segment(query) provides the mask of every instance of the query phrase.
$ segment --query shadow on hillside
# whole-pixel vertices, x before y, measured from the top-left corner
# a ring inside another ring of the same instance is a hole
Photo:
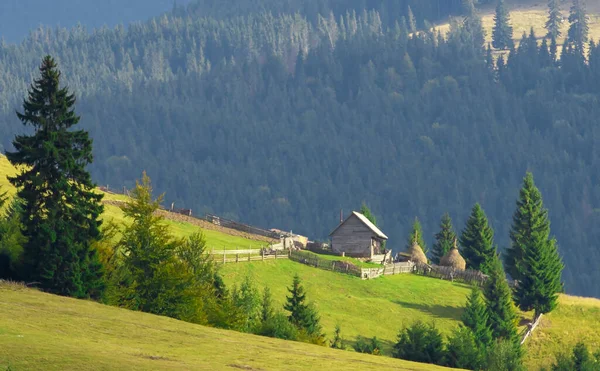
[[[394,303],[399,305],[405,308],[417,310],[430,315],[436,318],[440,318],[453,319],[459,320],[465,308],[460,307],[456,307],[447,305],[441,305],[435,304],[431,305],[412,303],[404,302],[400,300],[395,300]]]

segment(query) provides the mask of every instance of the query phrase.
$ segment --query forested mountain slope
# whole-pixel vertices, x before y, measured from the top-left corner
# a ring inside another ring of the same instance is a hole
[[[4,38],[7,42],[18,42],[25,38],[31,30],[41,26],[60,26],[69,28],[80,24],[89,29],[102,27],[106,25],[112,27],[118,24],[127,24],[134,21],[142,21],[172,9],[174,4],[184,5],[190,2],[189,0],[92,0],[1,0],[0,5],[0,39]]]
[[[600,296],[597,242],[600,238],[600,155],[595,144],[600,136],[600,49],[593,45],[588,65],[575,51],[564,55],[558,65],[547,49],[539,48],[534,37],[525,40],[507,62],[496,66],[486,54],[477,30],[455,24],[447,38],[430,32],[412,36],[403,22],[385,26],[386,13],[351,11],[340,17],[317,17],[315,23],[301,15],[263,14],[220,20],[192,13],[167,16],[129,27],[87,33],[81,30],[36,31],[22,44],[0,46],[0,133],[4,148],[9,148],[12,135],[22,129],[14,115],[43,54],[55,54],[70,87],[79,94],[78,112],[93,138],[96,160],[91,170],[97,182],[115,187],[132,184],[145,168],[154,181],[155,188],[167,192],[167,201],[198,212],[211,211],[262,226],[285,229],[323,239],[338,223],[340,207],[348,212],[365,200],[376,214],[384,232],[391,237],[388,247],[403,249],[410,225],[416,215],[422,220],[428,240],[436,232],[440,216],[448,210],[460,229],[474,202],[481,202],[496,230],[496,241],[502,249],[508,244],[508,231],[521,179],[527,170],[533,171],[547,206],[566,266],[564,275],[567,293]]]

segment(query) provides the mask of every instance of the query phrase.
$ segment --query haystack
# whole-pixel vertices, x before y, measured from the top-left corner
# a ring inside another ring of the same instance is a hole
[[[466,270],[466,262],[464,258],[460,254],[458,250],[457,243],[456,239],[455,239],[453,248],[449,250],[447,254],[440,259],[440,266],[444,266],[451,267],[458,270]]]
[[[415,239],[413,243],[409,248],[407,251],[407,254],[410,255],[410,260],[415,263],[425,264],[429,263],[428,262],[427,258],[422,249],[418,244],[417,241],[417,236],[415,236]]]

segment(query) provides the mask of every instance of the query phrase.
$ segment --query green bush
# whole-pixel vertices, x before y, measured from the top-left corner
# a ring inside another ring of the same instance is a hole
[[[600,351],[593,356],[592,356],[587,347],[583,342],[579,342],[572,350],[571,354],[563,353],[557,354],[556,361],[552,366],[552,371],[596,371],[600,370]]]
[[[448,339],[448,343],[446,347],[446,365],[449,367],[474,370],[480,369],[482,361],[482,357],[472,330],[470,328],[463,326],[459,326]]]
[[[484,369],[492,371],[521,371],[525,369],[522,363],[523,352],[519,345],[509,340],[497,340],[492,346],[487,353],[487,358],[484,367]]]
[[[359,336],[356,342],[353,347],[357,352],[376,355],[380,355],[382,346],[379,340],[375,337],[369,339]]]
[[[262,325],[260,331],[257,331],[259,335],[282,339],[287,340],[299,340],[299,332],[297,328],[290,322],[285,314],[278,312],[272,316],[266,321]]]
[[[441,333],[436,329],[434,325],[427,325],[420,321],[417,321],[410,327],[402,329],[398,336],[398,340],[394,347],[393,357],[411,361],[436,364],[442,365],[444,361],[444,356],[443,341]]]

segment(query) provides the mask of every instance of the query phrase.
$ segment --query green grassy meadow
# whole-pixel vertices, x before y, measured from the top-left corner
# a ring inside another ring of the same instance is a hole
[[[31,370],[269,370],[319,370],[325,367],[330,371],[358,369],[363,370],[407,370],[421,371],[445,369],[437,366],[403,361],[385,357],[367,355],[301,343],[285,341],[195,325],[167,318],[103,305],[88,301],[55,296],[14,284],[0,282],[0,370],[9,367],[12,371]]]
[[[429,323],[434,322],[444,335],[448,335],[454,327],[458,325],[470,288],[463,284],[409,274],[382,277],[372,280],[364,280],[348,275],[321,270],[287,260],[231,264],[224,265],[221,270],[227,284],[231,285],[241,282],[247,274],[258,288],[269,286],[278,307],[282,306],[287,293],[286,288],[291,285],[293,275],[297,273],[302,278],[309,300],[315,302],[321,316],[324,329],[328,337],[332,336],[335,324],[340,322],[344,338],[351,342],[359,335],[370,337],[376,336],[385,344],[384,353],[389,353],[399,330],[417,320]],[[593,349],[600,349],[600,300],[561,295],[559,307],[553,312],[543,317],[541,324],[526,344],[526,363],[528,369],[537,370],[542,366],[549,366],[554,360],[557,353],[573,347],[579,340],[583,340]],[[522,318],[530,320],[533,313],[523,313]]]

